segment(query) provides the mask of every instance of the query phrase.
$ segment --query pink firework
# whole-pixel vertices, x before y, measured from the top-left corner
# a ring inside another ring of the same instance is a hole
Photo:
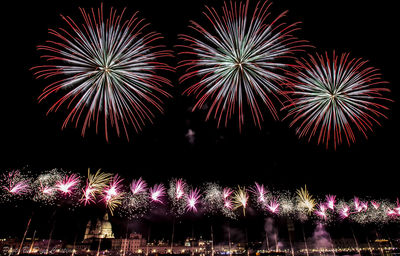
[[[234,209],[233,208],[233,204],[231,200],[227,198],[228,199],[224,199],[224,207],[230,210]]]
[[[279,211],[279,207],[280,205],[278,201],[279,200],[273,199],[269,201],[267,205],[267,209],[272,213],[277,214]]]
[[[400,202],[398,198],[397,200],[397,207],[394,208],[394,210],[399,217],[400,215]]]
[[[343,205],[340,211],[340,217],[344,219],[345,218],[347,218],[350,214],[350,209],[347,205]]]
[[[354,130],[358,130],[367,139],[367,131],[372,131],[374,124],[379,125],[378,118],[382,117],[387,118],[381,111],[389,109],[384,105],[390,100],[383,96],[390,91],[381,79],[377,69],[365,66],[367,62],[360,59],[350,59],[348,54],[342,54],[339,58],[334,51],[332,60],[327,54],[314,56],[309,55],[309,60],[303,59],[297,61],[296,72],[290,74],[293,79],[290,83],[291,90],[290,95],[292,99],[286,107],[289,111],[287,116],[292,118],[290,126],[297,125],[296,132],[300,138],[308,136],[309,141],[313,136],[317,137],[318,144],[325,143],[327,148],[332,141],[335,149],[345,139],[348,145],[355,142],[356,138]]]
[[[29,186],[26,182],[22,181],[20,181],[13,186],[9,188],[7,188],[10,193],[12,194],[19,195],[27,193],[29,190]]]
[[[40,182],[40,190],[42,194],[49,195],[53,195],[56,190],[56,188],[47,186],[42,184],[42,182]]]
[[[190,190],[190,191],[187,197],[187,202],[186,209],[189,211],[197,212],[197,208],[196,206],[199,202],[199,200],[201,196],[200,191],[196,188],[197,189],[192,190],[194,189]]]
[[[46,41],[46,45],[39,45],[38,50],[46,52],[42,57],[50,64],[34,67],[34,74],[37,78],[54,79],[43,91],[39,98],[39,102],[57,94],[63,94],[50,108],[48,112],[58,111],[61,106],[65,106],[69,111],[62,126],[63,129],[70,123],[83,123],[82,136],[84,136],[87,128],[94,122],[97,133],[99,125],[103,120],[106,141],[108,138],[108,131],[109,127],[115,128],[118,136],[123,131],[128,139],[128,125],[132,125],[138,133],[147,122],[152,122],[156,112],[163,112],[161,97],[167,97],[171,96],[161,87],[171,84],[169,80],[156,74],[160,70],[174,70],[166,64],[159,62],[159,58],[172,57],[171,51],[163,50],[164,46],[157,43],[163,37],[158,33],[145,31],[148,25],[135,14],[129,20],[123,17],[125,10],[119,15],[112,7],[109,15],[103,15],[103,4],[97,11],[80,9],[84,22],[76,22],[69,17],[62,17],[66,23],[66,28],[54,29],[49,30],[49,34],[55,39]]]
[[[118,174],[116,174],[111,180],[109,185],[107,186],[103,192],[103,199],[106,204],[107,208],[109,209],[111,214],[113,215],[113,211],[120,205],[122,204],[122,198],[124,194],[122,191],[123,187],[122,183],[123,179],[118,176]]]
[[[106,203],[110,202],[112,199],[116,197],[121,193],[122,189],[122,183],[123,179],[118,176],[118,174],[116,174],[112,179],[109,185],[104,191],[104,199]]]
[[[251,191],[256,195],[258,203],[265,204],[266,200],[265,196],[266,196],[267,193],[265,189],[263,184],[259,185],[256,181],[254,187]]]
[[[360,212],[363,210],[363,206],[362,208],[361,203],[358,197],[355,197],[354,200],[354,207],[356,212]]]
[[[175,184],[175,196],[177,200],[181,199],[184,195],[184,189],[186,184],[185,183],[182,179],[178,179]]]
[[[319,205],[317,210],[315,212],[316,215],[323,219],[326,219],[327,217],[327,212],[326,214],[327,209],[326,205],[322,203],[322,204]]]
[[[56,186],[56,189],[64,194],[71,194],[79,183],[79,176],[76,175],[76,174],[73,174],[65,176],[63,180],[57,182],[55,188]]]
[[[362,212],[363,211],[367,211],[368,209],[368,202],[366,202],[360,201],[358,197],[355,197],[354,200],[354,208],[356,213]]]
[[[376,210],[380,207],[380,203],[375,201],[371,201],[371,204],[374,208]]]
[[[93,195],[95,191],[95,189],[94,189],[90,186],[86,186],[86,187],[83,191],[83,201],[85,205],[91,202],[95,202],[95,197]]]
[[[224,200],[228,198],[233,192],[233,190],[229,188],[224,188],[223,191],[223,196]]]
[[[395,209],[388,209],[387,211],[387,215],[391,217],[393,217],[400,216],[400,212],[399,214]]]
[[[237,112],[239,128],[244,124],[246,106],[255,124],[260,127],[263,119],[263,109],[268,109],[274,118],[278,120],[278,113],[272,100],[278,98],[282,91],[280,84],[285,78],[280,72],[286,67],[294,52],[300,49],[302,42],[298,41],[292,33],[298,29],[295,24],[288,25],[280,20],[285,16],[286,11],[274,19],[268,20],[271,16],[269,9],[271,4],[268,0],[258,2],[253,13],[249,13],[249,0],[238,4],[231,1],[230,4],[225,3],[220,14],[213,8],[208,8],[204,13],[210,23],[210,30],[193,21],[190,26],[199,36],[180,35],[179,37],[185,44],[183,53],[189,57],[180,63],[180,67],[186,68],[187,73],[180,78],[180,83],[190,79],[198,79],[184,93],[188,95],[194,95],[198,102],[193,106],[193,111],[209,105],[206,119],[213,118],[217,120],[219,124],[228,122]]]
[[[163,203],[162,198],[165,194],[166,189],[165,188],[162,184],[156,184],[151,188],[149,189],[150,195],[150,199],[154,202],[156,202]]]
[[[130,185],[130,189],[133,195],[140,193],[145,192],[147,188],[147,184],[141,177],[137,180],[133,180],[131,184]]]
[[[367,211],[368,209],[368,202],[361,202],[361,207],[363,211]]]
[[[327,206],[330,210],[334,210],[336,201],[336,196],[332,195],[327,195],[326,198],[326,202]]]
[[[20,172],[18,171],[12,171],[7,174],[3,174],[4,179],[6,183],[7,184],[2,186],[5,190],[14,195],[20,195],[28,193],[30,190],[29,186],[29,182],[24,178],[22,176]]]

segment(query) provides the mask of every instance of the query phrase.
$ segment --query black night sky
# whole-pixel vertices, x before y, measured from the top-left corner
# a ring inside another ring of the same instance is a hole
[[[262,129],[257,129],[250,121],[240,133],[235,123],[226,128],[217,128],[214,121],[205,122],[205,112],[190,112],[195,99],[181,95],[189,83],[179,84],[178,79],[183,70],[168,75],[175,87],[170,90],[174,98],[166,100],[164,115],[158,115],[154,124],[146,126],[143,132],[137,134],[132,130],[129,142],[123,137],[112,136],[107,143],[102,132],[98,136],[91,128],[83,139],[79,130],[70,125],[62,131],[61,126],[66,113],[62,111],[45,115],[52,102],[46,101],[39,104],[36,99],[47,84],[45,80],[35,80],[29,68],[42,63],[36,46],[48,39],[48,29],[65,26],[59,14],[81,19],[78,7],[100,7],[100,1],[6,1],[2,8],[2,99],[0,103],[2,125],[0,131],[2,152],[0,166],[3,170],[27,167],[33,170],[60,168],[86,173],[87,168],[96,169],[101,168],[130,178],[141,176],[150,181],[165,181],[172,177],[185,177],[189,182],[216,181],[225,184],[248,184],[256,181],[292,189],[307,184],[312,192],[319,193],[353,194],[358,193],[375,196],[398,197],[398,173],[399,139],[398,125],[399,117],[398,61],[399,57],[396,33],[398,17],[394,3],[386,1],[337,0],[333,1],[302,1],[274,0],[271,10],[274,17],[285,10],[289,10],[287,22],[302,22],[298,36],[311,42],[319,53],[326,51],[351,52],[352,56],[368,59],[371,65],[380,69],[385,80],[390,82],[391,96],[395,103],[389,103],[388,120],[381,119],[382,128],[377,126],[366,141],[358,132],[356,145],[342,144],[336,151],[296,137],[295,130],[288,127],[288,121],[274,121],[267,111]],[[187,26],[191,19],[207,24],[202,14],[204,3],[220,9],[223,0],[201,1],[135,1],[105,1],[105,9],[113,6],[120,10],[127,6],[127,15],[139,10],[141,16],[151,23],[151,29],[163,33],[167,47],[176,50],[177,34],[189,32]],[[195,132],[195,141],[192,145],[185,136],[190,129]]]

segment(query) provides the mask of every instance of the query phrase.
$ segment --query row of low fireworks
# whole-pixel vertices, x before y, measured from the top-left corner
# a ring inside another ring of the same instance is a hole
[[[295,35],[299,24],[286,24],[282,19],[286,12],[270,20],[270,1],[260,1],[252,14],[248,13],[249,1],[224,4],[222,13],[208,7],[204,14],[209,21],[209,25],[191,21],[190,27],[195,35],[179,35],[182,60],[176,68],[183,73],[179,79],[180,83],[191,82],[183,94],[195,96],[197,101],[192,109],[207,109],[207,118],[215,118],[219,125],[236,118],[240,127],[251,118],[256,126],[263,126],[264,112],[270,112],[275,120],[279,119],[279,108],[286,111],[286,119],[290,120],[290,126],[297,126],[296,131],[299,137],[315,138],[319,143],[336,146],[344,141],[350,144],[356,141],[357,131],[365,137],[386,113],[390,99],[385,95],[390,91],[377,69],[368,66],[364,60],[352,58],[347,54],[311,54],[305,58],[299,58],[299,52],[311,50],[310,43],[299,39]],[[69,17],[63,17],[67,24],[66,28],[48,30],[53,39],[38,47],[47,63],[33,68],[35,77],[51,80],[40,96],[40,101],[61,95],[48,111],[58,111],[64,104],[69,112],[63,124],[63,128],[69,123],[81,124],[83,136],[91,123],[103,124],[106,138],[110,127],[129,137],[131,125],[137,131],[154,118],[156,112],[163,112],[164,99],[172,96],[164,85],[172,85],[171,81],[158,71],[176,69],[163,62],[163,57],[173,57],[173,53],[157,43],[162,36],[154,32],[144,32],[147,25],[136,14],[126,20],[112,8],[107,19],[102,7],[97,10],[81,10],[84,21],[82,25]]]
[[[167,213],[174,216],[191,215],[196,216],[219,215],[234,219],[245,215],[249,212],[253,214],[261,214],[278,217],[283,216],[302,221],[313,220],[326,223],[330,222],[347,221],[363,224],[383,224],[400,221],[400,203],[398,198],[395,203],[388,200],[361,199],[357,197],[347,200],[338,199],[335,195],[327,195],[318,199],[310,194],[306,186],[294,192],[270,190],[265,186],[257,182],[253,185],[233,188],[210,182],[195,187],[189,184],[182,179],[171,179],[167,185],[161,183],[151,186],[141,178],[132,180],[128,185],[126,180],[118,175],[99,171],[91,173],[89,169],[87,178],[74,173],[68,173],[58,169],[54,169],[39,174],[34,177],[24,172],[14,171],[3,173],[1,183],[1,204],[9,202],[15,203],[19,200],[32,200],[39,204],[62,206],[62,202],[68,202],[68,207],[84,207],[88,205],[94,205],[108,210],[112,214],[116,214],[130,218],[136,218],[151,214],[154,209],[164,207]]]

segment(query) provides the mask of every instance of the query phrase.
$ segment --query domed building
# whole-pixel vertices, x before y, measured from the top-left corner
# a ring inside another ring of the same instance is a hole
[[[92,239],[107,238],[115,238],[112,230],[112,226],[109,220],[108,214],[106,213],[103,218],[102,220],[97,219],[96,225],[93,226],[90,220],[87,224],[84,237],[84,240]]]

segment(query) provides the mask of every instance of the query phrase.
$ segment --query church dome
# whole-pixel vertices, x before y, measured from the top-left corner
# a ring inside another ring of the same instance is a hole
[[[110,222],[109,223],[109,218],[107,213],[106,213],[103,219],[101,226],[101,235],[99,235],[103,238],[114,238],[114,235],[112,231],[112,226]]]

